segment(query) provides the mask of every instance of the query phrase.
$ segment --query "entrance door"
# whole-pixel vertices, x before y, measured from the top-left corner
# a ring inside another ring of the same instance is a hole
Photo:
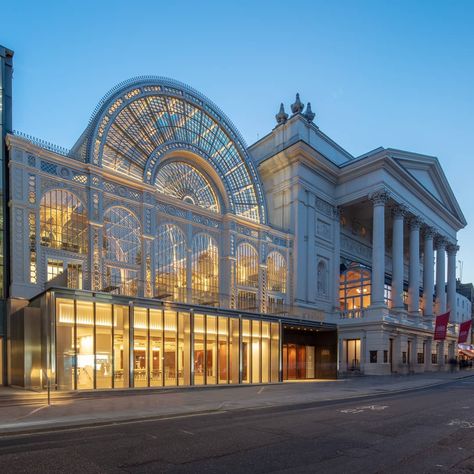
[[[300,379],[306,379],[306,350],[305,346],[298,345],[297,348],[297,378]]]
[[[296,368],[297,360],[297,356],[296,345],[288,345],[288,379],[296,379],[297,377],[297,372]]]

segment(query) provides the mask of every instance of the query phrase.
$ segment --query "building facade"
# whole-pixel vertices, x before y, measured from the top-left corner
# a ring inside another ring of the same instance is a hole
[[[298,96],[287,115],[282,104],[274,130],[249,148],[231,121],[206,97],[182,83],[161,77],[143,77],[120,83],[100,101],[83,133],[70,151],[7,129],[4,142],[8,158],[9,257],[4,381],[26,387],[43,386],[46,380],[62,390],[232,383],[262,383],[296,379],[336,377],[336,372],[378,374],[444,369],[445,360],[456,352],[456,326],[451,324],[446,342],[433,342],[433,317],[456,304],[456,232],[467,224],[436,158],[382,147],[355,158],[318,129],[310,105],[305,108]]]

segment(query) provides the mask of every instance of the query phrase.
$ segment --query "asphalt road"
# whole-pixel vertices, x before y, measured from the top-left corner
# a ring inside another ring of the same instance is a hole
[[[474,469],[474,380],[470,378],[441,386],[393,395],[338,402],[326,402],[307,406],[292,406],[178,417],[145,422],[132,422],[107,426],[0,438],[0,473],[43,472],[53,473],[162,472],[238,472],[399,473],[472,473]]]

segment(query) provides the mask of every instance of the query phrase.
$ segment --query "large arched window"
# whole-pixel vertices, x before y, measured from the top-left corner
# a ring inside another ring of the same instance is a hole
[[[258,288],[258,254],[255,248],[251,245],[247,243],[242,243],[237,248],[237,285],[247,287]]]
[[[200,233],[194,236],[192,244],[192,281],[193,299],[201,304],[212,305],[218,304],[218,270],[219,254],[217,245],[215,239],[208,234]]]
[[[68,191],[61,189],[47,191],[43,196],[40,203],[40,244],[46,247],[50,247],[77,253],[87,253],[88,230],[87,215],[86,211],[82,203],[75,195]]]
[[[106,290],[134,296],[138,293],[138,280],[141,261],[141,234],[139,222],[133,214],[124,208],[120,207],[111,207],[104,214],[104,250],[106,261],[105,271]]]
[[[128,264],[139,265],[141,262],[141,249],[140,226],[138,221],[134,215],[123,207],[110,207],[104,214],[104,246],[107,260]]]
[[[287,266],[286,261],[282,254],[276,251],[269,252],[267,259],[267,272],[268,290],[274,292],[282,293],[286,293],[287,273]]]
[[[167,299],[181,301],[186,301],[187,275],[187,267],[186,244],[184,234],[176,225],[170,224],[164,224],[158,227],[156,246],[156,286],[155,297],[162,299]]]
[[[360,310],[369,306],[371,302],[371,272],[366,268],[357,264],[352,264],[340,277],[340,298],[341,310],[353,312],[356,318]]]
[[[171,162],[163,165],[157,174],[155,183],[157,190],[161,193],[183,201],[215,212],[219,212],[219,205],[217,197],[211,185],[202,173],[192,166],[184,162]]]

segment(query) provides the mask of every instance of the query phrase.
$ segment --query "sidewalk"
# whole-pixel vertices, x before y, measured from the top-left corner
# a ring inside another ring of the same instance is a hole
[[[468,377],[474,377],[474,371],[467,370],[454,373],[431,373],[407,376],[369,376],[326,381],[317,381],[266,385],[176,388],[168,389],[93,393],[55,394],[49,407],[46,402],[46,393],[36,394],[8,388],[0,389],[0,435],[27,433],[70,427],[88,426],[135,420],[141,420],[243,409],[252,409],[276,406],[293,405],[363,397],[379,394],[410,390],[437,385]],[[28,400],[28,396],[32,403],[13,404],[19,400]]]

